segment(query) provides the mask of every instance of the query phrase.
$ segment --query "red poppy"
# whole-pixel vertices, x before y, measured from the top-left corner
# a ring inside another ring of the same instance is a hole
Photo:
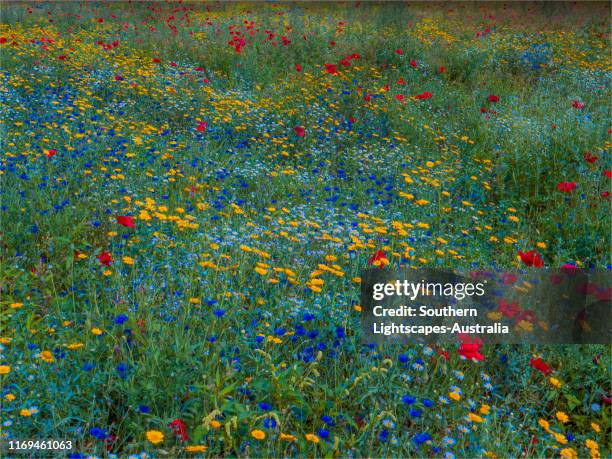
[[[595,163],[598,159],[598,156],[595,155],[590,152],[586,151],[583,156],[586,162],[590,163],[591,164]]]
[[[112,262],[113,260],[111,254],[105,251],[103,251],[98,257],[100,263],[106,266],[109,266]]]
[[[372,254],[368,260],[368,265],[372,266],[376,261],[388,260],[387,259],[386,253],[382,250],[378,250],[373,255]],[[383,265],[383,263],[381,263],[381,268]]]
[[[578,109],[582,109],[586,106],[584,104],[577,100],[574,100],[572,103],[572,107]]]
[[[544,374],[544,375],[548,376],[553,373],[551,367],[540,358],[534,359],[536,358],[531,358],[530,361],[529,366],[530,366],[538,370]]]
[[[8,42],[6,41],[8,41],[6,37],[0,37],[0,44],[4,44]]]
[[[444,66],[440,66],[438,69],[438,73],[445,73],[446,70]]]
[[[505,317],[511,318],[517,315],[521,310],[521,309],[516,301],[510,303],[506,302],[504,298],[499,301],[499,312]]]
[[[410,66],[415,67],[417,67],[417,61],[413,59],[413,60],[410,61]]]
[[[518,276],[514,273],[509,272],[507,273],[502,273],[499,278],[503,281],[504,285],[513,285],[518,280]]]
[[[128,216],[117,216],[116,219],[118,224],[130,228],[135,228],[135,225],[132,217]]]
[[[153,58],[153,63],[161,63],[161,60],[158,58]]]
[[[364,101],[369,102],[371,100],[372,96],[371,94],[366,94],[364,97]]]
[[[578,269],[576,265],[571,263],[564,263],[560,268],[561,271],[571,274],[571,273],[575,273],[577,270]]]
[[[404,52],[401,48],[397,48],[399,49],[396,49],[395,53],[399,55],[403,55],[404,53]]]
[[[324,64],[324,66],[326,70],[329,74],[336,74],[338,73],[337,66],[334,64]]]
[[[49,158],[55,155],[58,152],[54,149],[49,149],[48,151],[47,149],[46,156]]]
[[[606,288],[608,289],[603,288],[605,289],[597,289],[595,293],[595,297],[600,301],[608,301],[612,300],[612,288]]]
[[[349,59],[346,59],[346,58],[342,60],[341,59],[340,64],[346,67],[347,67],[351,64],[350,63]]]
[[[433,97],[433,95],[431,92],[427,91],[424,92],[415,96],[416,99],[421,100],[425,100],[429,99]]]
[[[293,128],[297,136],[298,135],[300,137],[304,137],[305,135],[305,128],[302,126],[297,126]]]
[[[298,64],[295,64],[295,70],[298,72],[302,72],[302,65]]]
[[[611,178],[612,180],[612,170],[604,170],[603,173],[604,176],[608,178]]]
[[[458,350],[458,354],[468,359],[477,360],[475,361],[480,361],[484,360],[484,356],[481,354],[480,350],[481,344],[476,342],[468,343],[470,342],[463,342]]]
[[[349,116],[349,121],[350,123],[354,123],[358,120],[357,119],[351,116],[350,118]]]
[[[491,93],[488,97],[488,101],[494,103],[498,102],[500,101],[500,97],[496,95],[492,94]]]
[[[186,433],[186,427],[184,422],[180,419],[174,419],[170,424],[170,426],[176,435],[180,436],[180,437],[182,441],[187,441],[188,437]]]
[[[519,251],[519,255],[523,263],[527,266],[531,266],[539,268],[544,265],[543,259],[539,253],[532,250],[528,251],[530,252],[525,252]]]
[[[123,81],[124,79],[121,75],[117,75],[113,78],[117,81]]]
[[[405,99],[404,95],[400,94],[397,94],[395,97],[396,100],[400,101],[404,101]]]
[[[576,187],[576,183],[574,182],[559,182],[557,185],[557,190],[562,192],[565,193],[571,193]]]
[[[197,131],[199,132],[203,132],[205,131],[208,124],[206,121],[202,121],[201,123],[200,121],[197,127]]]

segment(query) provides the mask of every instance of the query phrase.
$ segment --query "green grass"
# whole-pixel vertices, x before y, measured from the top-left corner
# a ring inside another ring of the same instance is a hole
[[[520,269],[519,251],[538,250],[548,269],[569,263],[588,268],[610,267],[609,99],[609,12],[605,5],[546,3],[538,6],[490,4],[250,4],[4,3],[0,10],[2,118],[0,253],[2,368],[2,434],[5,439],[72,439],[75,452],[100,456],[148,453],[153,456],[312,457],[477,457],[608,456],[609,450],[610,346],[486,346],[482,363],[459,358],[456,346],[367,346],[361,343],[358,278],[373,253],[383,249],[393,267]],[[529,364],[536,355],[548,362],[560,387]],[[168,425],[177,418],[184,422],[189,440],[183,443]],[[158,445],[146,440],[146,431],[159,430],[166,436]],[[228,44],[236,30],[246,42],[239,52]],[[117,224],[119,215],[134,216],[134,229]],[[558,182],[576,182],[570,194],[557,190]],[[103,251],[112,255],[110,267],[99,263]],[[206,452],[188,452],[186,446],[206,445]],[[459,401],[449,398],[455,385],[462,391]],[[337,64],[338,74],[327,73],[323,64]],[[406,394],[417,398],[412,406],[401,401]],[[598,451],[586,446],[587,439],[599,442]],[[265,431],[266,439],[253,438],[253,430]],[[569,422],[561,423],[556,412],[567,413]],[[305,137],[297,136],[295,126],[305,127]],[[570,435],[567,445],[553,434]],[[585,151],[599,158],[587,163]],[[431,99],[414,99],[428,90]],[[478,412],[482,422],[467,419]]]

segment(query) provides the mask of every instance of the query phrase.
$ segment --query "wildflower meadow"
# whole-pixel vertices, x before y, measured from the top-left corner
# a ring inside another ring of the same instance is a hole
[[[0,9],[0,456],[5,457],[135,458],[238,457],[593,458],[610,458],[611,350],[609,345],[376,345],[362,340],[360,284],[364,268],[541,269],[611,269],[611,90],[610,3],[602,2],[373,3],[360,1],[330,3],[292,2],[1,2]],[[596,292],[604,301],[612,296],[610,289]]]

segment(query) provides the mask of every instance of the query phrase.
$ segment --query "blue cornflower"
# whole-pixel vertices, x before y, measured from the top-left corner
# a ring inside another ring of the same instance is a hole
[[[149,406],[145,405],[139,405],[138,409],[141,413],[146,414],[150,412],[150,410]]]
[[[115,317],[114,322],[115,324],[120,325],[128,321],[128,316],[124,314],[122,314]]]
[[[89,433],[93,436],[100,440],[104,440],[108,435],[108,433],[104,430],[100,428],[96,427],[89,429]]]
[[[264,427],[268,429],[275,429],[277,425],[275,418],[266,418],[264,421]]]
[[[414,436],[413,438],[413,442],[418,446],[428,441],[431,441],[432,439],[431,435],[429,433],[423,432],[424,433],[419,433]]]

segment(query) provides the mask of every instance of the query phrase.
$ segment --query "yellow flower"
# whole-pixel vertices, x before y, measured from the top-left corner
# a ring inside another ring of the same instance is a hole
[[[210,420],[210,427],[217,429],[221,427],[221,423],[220,422],[216,420],[212,420],[211,422]]]
[[[155,430],[150,430],[146,432],[146,437],[151,443],[156,444],[160,443],[164,440],[164,436],[162,432]]]
[[[306,440],[312,442],[316,444],[320,441],[318,436],[314,434],[306,434],[305,436]]]
[[[593,422],[591,423],[591,427],[595,432],[599,433],[601,430],[600,425],[597,423]]]
[[[280,439],[282,440],[291,441],[295,441],[298,439],[294,435],[282,433],[280,433]]]
[[[199,452],[204,452],[206,451],[208,447],[204,445],[191,445],[185,447],[185,451],[188,452],[196,453]]]
[[[108,270],[104,270],[102,274],[105,276],[109,276],[112,275],[112,271],[107,269]]]
[[[20,302],[10,303],[10,308],[14,309],[18,309],[22,307],[23,307],[23,303]]]
[[[42,352],[41,351],[40,357],[46,362],[50,363],[54,361],[55,359],[51,351],[46,350]]]
[[[560,453],[560,457],[567,459],[577,459],[578,455],[574,449],[570,448],[563,448]]]
[[[259,440],[264,440],[266,437],[266,433],[261,430],[254,430],[251,432],[251,436],[256,439]]]
[[[481,423],[484,421],[483,418],[478,415],[474,413],[470,412],[468,415],[468,419],[473,422]]]
[[[486,404],[481,406],[480,411],[481,414],[485,415],[489,414],[490,410],[490,406]]]
[[[550,376],[549,381],[554,387],[559,388],[561,387],[561,382],[557,379],[553,377],[551,377]]]
[[[561,444],[565,444],[567,443],[567,439],[565,436],[565,435],[558,433],[554,433],[555,440],[559,443]]]
[[[600,453],[598,449],[591,449],[590,452],[591,459],[601,459],[601,457]]]
[[[7,365],[0,365],[0,375],[6,374],[10,373],[11,369],[11,367]]]
[[[102,330],[96,327],[95,327],[91,329],[91,331],[94,335],[98,336],[102,334],[103,333]]]
[[[461,395],[459,393],[455,392],[450,392],[449,395],[450,398],[456,401],[459,401],[461,399]]]
[[[25,409],[25,408],[21,410],[20,411],[20,415],[26,417],[30,417],[31,415],[31,411],[29,409]]]
[[[563,423],[567,423],[569,421],[569,417],[564,412],[560,412],[560,411],[556,413],[556,417],[559,421]]]
[[[543,429],[548,430],[550,426],[549,422],[543,419],[539,419],[538,422],[538,423]]]
[[[79,349],[79,348],[83,347],[83,343],[72,343],[68,345],[67,344],[68,349],[73,350]]]
[[[133,265],[134,263],[134,259],[128,256],[124,256],[122,259],[122,260],[124,264]]]
[[[587,439],[585,443],[585,444],[588,449],[598,449],[598,447],[599,447],[597,442],[591,439]]]
[[[10,393],[6,395],[5,394],[5,399],[10,402],[11,401],[15,400],[16,396],[14,394]]]

